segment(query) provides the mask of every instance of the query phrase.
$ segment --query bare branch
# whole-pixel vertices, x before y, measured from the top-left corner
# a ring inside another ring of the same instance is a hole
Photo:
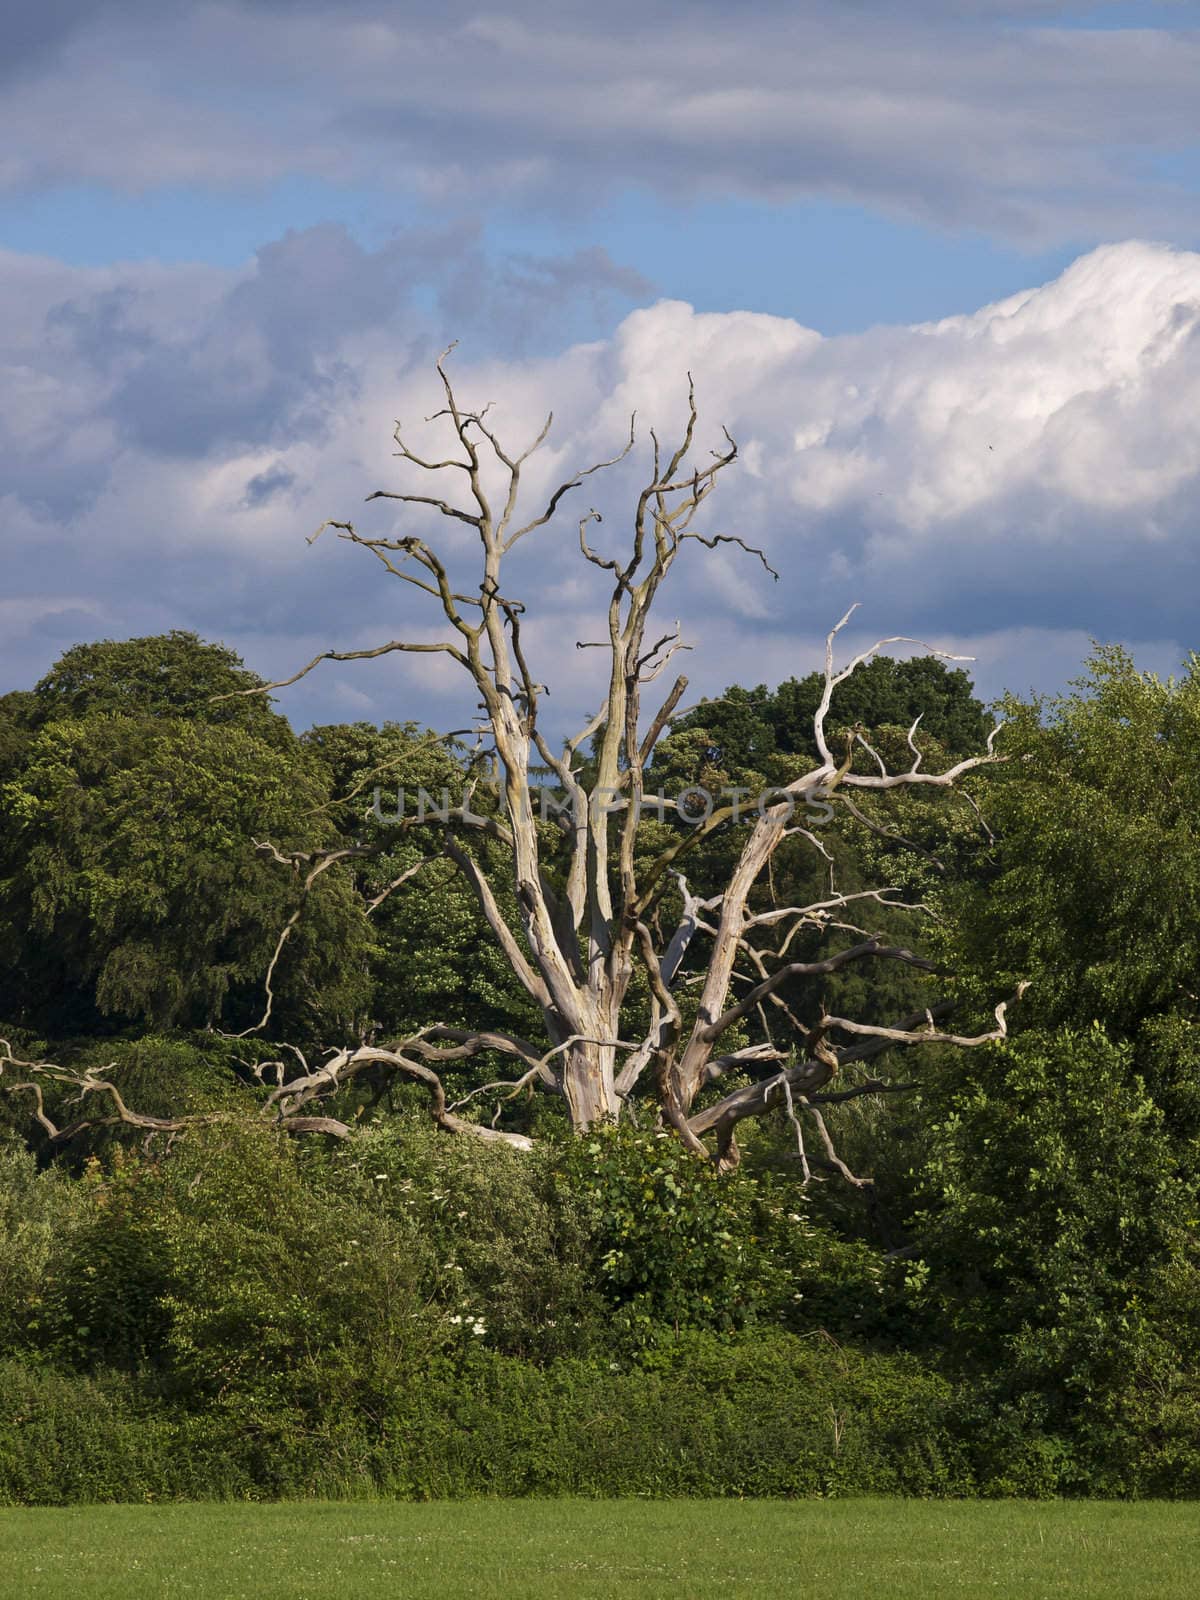
[[[364,498],[367,503],[380,499],[395,500],[403,503],[430,506],[446,517],[460,521],[479,530],[483,519],[478,515],[462,511],[439,498],[385,490],[376,490]]]
[[[470,1134],[487,1142],[503,1143],[524,1151],[532,1149],[533,1141],[526,1136],[485,1127],[459,1118],[447,1110],[444,1088],[440,1079],[429,1067],[404,1055],[401,1050],[365,1045],[353,1050],[342,1050],[329,1062],[304,1078],[292,1080],[271,1092],[266,1103],[268,1109],[278,1108],[280,1126],[296,1125],[296,1110],[316,1098],[339,1091],[369,1067],[380,1067],[421,1082],[429,1092],[433,1120],[446,1131]]]
[[[832,767],[834,763],[826,741],[824,725],[834,689],[849,678],[858,669],[887,646],[893,644],[911,644],[937,658],[949,661],[962,662],[973,661],[973,657],[956,655],[929,645],[918,639],[907,636],[892,636],[880,639],[858,655],[843,670],[835,672],[833,652],[835,639],[848,623],[859,606],[856,601],[828,634],[826,642],[826,660],[824,689],[814,720],[814,730],[818,747],[823,759]]]
[[[837,1151],[822,1114],[813,1100],[802,1096],[800,1101],[815,1123],[829,1166],[856,1189],[870,1185],[871,1180],[857,1177],[841,1158]]]
[[[288,678],[241,690],[210,696],[207,703],[211,704],[230,699],[267,694],[277,689],[289,687],[302,679],[325,660],[344,661],[374,659],[393,652],[422,653],[446,653],[462,665],[467,666],[466,657],[451,643],[422,644],[400,641],[392,641],[379,647],[355,651],[328,650],[315,657],[302,669]]]
[[[688,685],[687,676],[680,676],[675,682],[655,717],[641,744],[639,756],[643,766],[648,761],[664,730],[670,723],[676,708]]]
[[[953,1002],[941,1001],[922,1012],[907,1017],[894,1028],[863,1029],[863,1043],[808,1057],[782,1073],[732,1092],[721,1100],[693,1115],[688,1121],[693,1132],[699,1135],[764,1112],[782,1095],[784,1077],[789,1085],[819,1104],[815,1096],[839,1070],[852,1063],[873,1059],[890,1048],[937,1043],[955,1043],[964,1048],[975,1048],[1007,1037],[1006,1006],[997,1007],[997,1028],[978,1035],[958,1036],[941,1034],[932,1022],[953,1010]],[[1019,985],[1015,998],[1020,998],[1028,985]],[[824,1019],[831,1026],[835,1019]]]
[[[424,857],[403,871],[367,903],[365,908],[367,915],[372,915],[385,900],[396,890],[412,879],[421,869],[433,861],[435,857]]]
[[[34,1102],[33,1116],[53,1145],[65,1145],[84,1131],[100,1127],[127,1126],[150,1134],[179,1132],[189,1127],[230,1120],[229,1112],[200,1113],[170,1117],[151,1116],[131,1109],[125,1103],[118,1087],[102,1075],[115,1069],[115,1062],[100,1068],[71,1069],[54,1062],[27,1060],[17,1057],[7,1039],[0,1038],[0,1090],[12,1095],[31,1094]],[[93,1094],[103,1097],[111,1108],[107,1113],[80,1116],[60,1127],[51,1118],[46,1110],[43,1087],[46,1083],[77,1092],[70,1104],[83,1105]],[[28,1076],[17,1082],[4,1081],[9,1068]]]
[[[562,498],[568,493],[579,486],[586,477],[616,465],[628,455],[635,442],[636,413],[630,420],[630,432],[628,441],[621,451],[613,457],[595,464],[577,473],[556,488],[542,513],[512,533],[503,546],[505,554],[521,539],[531,532],[547,524],[553,517]],[[549,419],[545,428],[533,448],[540,444],[550,426]]]
[[[882,940],[872,937],[856,945],[817,961],[788,963],[701,1030],[701,1036],[708,1041],[714,1040],[754,1008],[759,1000],[771,994],[784,983],[796,977],[827,976],[854,962],[869,958],[896,960],[926,971],[936,971],[935,965],[903,947],[885,944]]]
[[[716,535],[709,537],[690,531],[681,534],[681,537],[696,540],[707,548],[713,549],[722,544],[732,544],[757,558],[770,576],[778,583],[780,575],[768,562],[764,551],[758,547],[750,545],[740,537],[731,535]]]

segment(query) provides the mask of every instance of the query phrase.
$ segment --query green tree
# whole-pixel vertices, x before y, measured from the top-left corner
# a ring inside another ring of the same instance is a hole
[[[1200,895],[1200,658],[1192,657],[1178,681],[1140,672],[1122,649],[1099,649],[1070,693],[1048,700],[1008,704],[1004,746],[1009,757],[979,798],[995,837],[978,878],[957,880],[945,893],[945,959],[963,974],[963,987],[980,995],[988,984],[1030,981],[1017,1026],[1088,1028],[1096,1020],[1113,1039],[1132,1043],[1134,1068],[1167,1118],[1180,1161],[1196,1172],[1200,1132]]]
[[[908,729],[919,716],[921,730],[949,753],[960,756],[976,753],[986,737],[989,725],[984,707],[974,694],[971,680],[961,668],[949,668],[938,657],[922,655],[901,659],[880,654],[835,690],[831,705],[833,723],[843,726],[860,724],[869,730],[891,726]],[[822,675],[813,672],[802,679],[791,679],[781,684],[764,705],[764,714],[774,730],[776,747],[782,753],[816,756],[812,735],[813,718],[824,686]]]
[[[100,715],[179,718],[219,726],[243,728],[273,747],[290,748],[295,740],[287,721],[273,710],[267,696],[248,692],[262,688],[263,680],[245,667],[235,652],[224,644],[202,641],[193,631],[171,630],[168,634],[79,644],[69,649],[24,699],[33,725],[69,718]]]
[[[894,899],[920,905],[947,877],[972,871],[984,833],[963,792],[971,787],[969,778],[959,789],[897,789],[884,794],[834,794],[832,816],[817,829],[821,854],[800,834],[784,840],[750,899],[754,909],[810,904],[839,893],[854,895],[886,884]],[[678,719],[658,747],[646,781],[647,790],[675,794],[694,784],[716,795],[738,788],[749,797],[745,822],[717,830],[688,851],[684,866],[693,889],[701,898],[719,893],[731,874],[755,814],[753,797],[794,781],[818,762],[812,725],[824,688],[824,675],[815,673],[769,689],[732,687]],[[842,755],[850,729],[857,727],[871,749],[855,743],[851,771],[868,775],[878,770],[874,750],[894,772],[913,761],[908,730],[922,716],[914,741],[927,768],[939,771],[965,752],[977,752],[986,740],[986,716],[966,674],[933,657],[902,660],[881,656],[868,661],[832,692],[829,716],[830,740]],[[823,999],[829,1010],[885,1025],[928,1004],[928,983],[909,968],[865,971],[853,967],[825,979],[794,979],[781,995],[800,1014]],[[864,922],[900,944],[918,944],[924,936],[926,914],[861,901],[846,909],[842,934],[812,926],[795,936],[788,947],[796,961],[850,945]],[[648,856],[686,828],[646,829]]]
[[[1033,980],[1025,1015],[1042,1023],[1084,1025],[1097,1018],[1121,1037],[1136,1033],[1146,1017],[1168,1013],[1191,1015],[1196,1011],[1195,974],[1200,965],[1200,659],[1193,657],[1178,682],[1140,672],[1120,648],[1099,649],[1069,695],[1008,705],[1003,747],[1009,759],[988,788],[984,811],[996,837],[986,878],[978,887],[965,883],[952,897],[958,954],[977,972],[1001,970]]]
[[[135,1021],[162,1026],[246,1026],[263,1008],[263,979],[277,939],[298,899],[298,881],[254,848],[267,839],[282,851],[316,849],[333,836],[319,809],[327,797],[324,769],[298,745],[284,721],[251,696],[256,713],[213,722],[195,692],[247,679],[231,653],[180,634],[167,640],[131,641],[128,647],[90,646],[92,668],[82,673],[74,650],[60,696],[56,670],[19,706],[29,724],[0,787],[0,910],[0,1015],[51,1036]],[[280,1009],[301,1029],[316,1016],[349,1019],[365,1007],[368,931],[346,878],[324,878],[274,975]],[[158,663],[168,663],[159,693]]]
[[[812,724],[825,687],[823,674],[814,672],[801,679],[787,679],[772,690],[763,684],[751,690],[734,685],[719,696],[701,702],[672,725],[671,740],[679,751],[688,742],[704,764],[728,774],[760,774],[775,782],[789,781],[799,773],[799,761],[817,761]],[[932,655],[901,659],[878,654],[833,691],[829,716],[830,734],[859,724],[870,737],[884,728],[908,729],[919,717],[921,734],[950,756],[976,754],[988,733],[988,718],[967,674]]]
[[[1195,1187],[1182,1173],[1166,1120],[1137,1073],[1131,1044],[1115,1044],[1095,1025],[1086,1030],[1029,1031],[1008,1044],[973,1054],[969,1068],[949,1055],[924,1075],[918,1105],[926,1132],[916,1182],[918,1261],[912,1272],[929,1315],[931,1335],[952,1363],[983,1379],[1000,1404],[1075,1442],[1081,1482],[1102,1462],[1130,1454],[1129,1433],[1152,1437],[1161,1431],[1181,1386],[1195,1391],[1200,1303]]]
[[[975,875],[958,875],[940,893],[942,958],[957,969],[964,1010],[1021,979],[1031,987],[1013,1016],[1014,1038],[1002,1049],[939,1058],[923,1077],[911,1149],[915,1247],[927,1267],[937,1326],[951,1349],[991,1369],[1010,1401],[1024,1388],[1053,1426],[1067,1427],[1095,1463],[1124,1428],[1146,1438],[1161,1434],[1171,1397],[1196,1384],[1200,1288],[1195,1241],[1200,1198],[1200,1031],[1195,976],[1200,960],[1200,675],[1195,657],[1177,682],[1140,672],[1120,649],[1100,649],[1068,694],[1009,706],[1003,746],[1009,759],[977,797],[994,836]]]

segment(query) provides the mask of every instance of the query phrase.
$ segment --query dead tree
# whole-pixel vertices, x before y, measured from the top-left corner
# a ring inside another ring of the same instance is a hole
[[[734,1024],[756,1020],[792,979],[832,974],[854,964],[897,962],[928,970],[919,954],[863,927],[846,943],[850,903],[901,905],[890,889],[851,896],[832,890],[814,903],[752,910],[752,892],[784,839],[799,835],[824,854],[808,819],[853,792],[953,786],[963,774],[998,758],[991,748],[939,772],[925,772],[911,732],[912,763],[904,770],[855,771],[855,735],[835,754],[826,725],[835,688],[884,646],[916,640],[883,639],[838,668],[834,651],[849,612],[827,637],[824,692],[813,721],[817,763],[749,810],[749,831],[723,892],[700,902],[683,875],[688,852],[714,829],[737,820],[738,802],[717,806],[645,867],[636,850],[647,764],[681,703],[688,679],[677,676],[647,722],[642,698],[683,646],[677,627],[654,635],[650,616],[684,544],[734,545],[769,568],[764,554],[735,535],[701,533],[695,518],[738,453],[731,437],[702,464],[692,459],[698,412],[690,384],[686,425],[672,450],[651,433],[650,478],[637,496],[621,556],[596,549],[594,510],[577,519],[578,558],[604,574],[608,592],[602,643],[608,684],[595,715],[560,747],[543,732],[543,691],[522,644],[525,605],[505,586],[506,560],[517,545],[546,531],[571,491],[633,450],[634,430],[620,453],[564,479],[530,515],[522,509],[522,471],[549,432],[552,418],[523,453],[509,454],[483,411],[464,410],[446,373],[446,353],[436,365],[446,402],[433,418],[450,436],[446,455],[418,455],[397,423],[396,454],[434,487],[453,480],[459,495],[381,489],[366,497],[435,514],[472,530],[477,541],[477,587],[468,590],[452,581],[449,559],[425,538],[405,532],[372,534],[347,521],[326,521],[309,542],[327,530],[370,553],[390,577],[421,592],[446,629],[440,642],[389,641],[369,649],[325,651],[289,678],[248,693],[286,688],[326,661],[359,660],[406,652],[435,653],[453,660],[481,706],[480,734],[494,774],[497,804],[489,816],[464,808],[444,831],[443,854],[462,873],[515,978],[544,1019],[544,1041],[430,1025],[403,1041],[337,1048],[321,1066],[279,1062],[265,1110],[293,1131],[349,1132],[336,1117],[306,1115],[370,1067],[422,1081],[440,1125],[518,1144],[529,1142],[462,1119],[447,1108],[438,1069],[478,1054],[510,1057],[519,1068],[510,1085],[537,1084],[562,1097],[575,1130],[616,1119],[639,1085],[652,1083],[663,1120],[697,1153],[733,1163],[737,1123],[776,1105],[807,1114],[825,1144],[821,1094],[843,1065],[935,1041],[968,1047],[1005,1034],[1004,1004],[990,1032],[962,1037],[939,1027],[942,1005],[884,1028],[822,1013],[804,1020],[784,1005],[789,1035],[721,1051]],[[476,842],[502,852],[519,912],[519,926],[508,923]],[[355,850],[290,860],[262,842],[304,880],[300,906],[280,935],[276,961],[316,876]],[[840,935],[838,947],[805,962],[786,958],[801,929]],[[758,1074],[758,1080],[696,1110],[699,1092],[734,1067]],[[48,1122],[37,1083],[51,1064],[19,1062],[10,1054],[6,1066],[25,1073],[19,1088],[37,1094],[37,1116],[57,1140],[67,1136]],[[557,789],[560,838],[550,845],[536,807],[548,771]],[[79,1094],[106,1096],[107,1120],[136,1119],[102,1077],[90,1073]],[[636,1030],[629,1016],[631,984],[640,968],[650,994]],[[679,995],[684,975],[699,993],[686,1025]],[[684,907],[669,935],[658,933],[664,903]],[[752,986],[732,998],[740,963]],[[261,1028],[270,1018],[272,961]]]

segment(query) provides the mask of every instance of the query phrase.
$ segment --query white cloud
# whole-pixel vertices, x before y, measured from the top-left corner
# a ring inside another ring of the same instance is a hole
[[[857,599],[865,633],[908,633],[976,656],[986,691],[1063,680],[1092,635],[1144,646],[1157,667],[1195,642],[1200,492],[1200,255],[1134,242],[1093,251],[1048,285],[943,322],[827,339],[782,318],[698,313],[669,301],[630,314],[609,337],[536,359],[453,357],[460,394],[472,404],[496,401],[491,417],[503,439],[527,444],[553,406],[556,429],[525,475],[533,504],[574,469],[619,449],[636,406],[644,442],[631,461],[573,496],[556,525],[518,548],[509,591],[531,600],[528,644],[563,724],[592,704],[598,653],[573,647],[597,633],[604,581],[579,562],[575,519],[592,503],[605,513],[596,544],[620,548],[650,425],[668,440],[682,419],[691,369],[702,411],[701,452],[719,443],[724,422],[743,450],[703,526],[763,545],[780,581],[731,548],[688,551],[661,600],[666,625],[678,615],[695,650],[685,665],[698,693],[808,671],[824,629]],[[375,257],[335,251],[325,233],[298,237],[250,274],[203,277],[203,294],[177,328],[169,311],[198,287],[187,271],[52,272],[40,330],[29,330],[0,292],[0,354],[21,382],[4,381],[0,431],[22,455],[8,490],[11,586],[78,616],[83,593],[112,633],[177,625],[228,638],[269,674],[282,676],[323,647],[357,648],[432,625],[412,594],[330,533],[310,549],[303,540],[326,516],[353,517],[361,528],[437,529],[437,516],[360,503],[367,491],[406,483],[392,452],[392,418],[401,417],[423,444],[440,397],[429,364],[437,348],[402,297],[391,310]],[[351,669],[293,699],[298,715],[344,716],[346,689],[374,698],[376,716],[463,717],[449,677],[427,660]],[[62,646],[57,631],[41,640],[0,645],[9,684],[29,683]],[[472,532],[450,523],[447,553],[457,583],[475,585]],[[369,311],[323,325],[309,314],[332,291]],[[254,405],[246,405],[229,378],[248,345],[254,352]],[[145,372],[181,374],[185,397],[144,381]],[[28,263],[0,257],[0,279],[28,280]],[[61,459],[71,492],[54,493]]]

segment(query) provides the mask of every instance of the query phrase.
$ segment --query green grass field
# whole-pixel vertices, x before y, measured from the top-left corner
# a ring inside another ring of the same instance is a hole
[[[138,1597],[201,1597],[205,1600],[334,1600],[535,1597],[788,1597],[792,1600],[966,1596],[1189,1600],[1200,1592],[1200,1506],[1180,1503],[939,1503],[895,1501],[771,1502],[524,1501],[425,1503],[130,1506],[0,1511],[0,1593],[8,1600],[134,1600]]]

